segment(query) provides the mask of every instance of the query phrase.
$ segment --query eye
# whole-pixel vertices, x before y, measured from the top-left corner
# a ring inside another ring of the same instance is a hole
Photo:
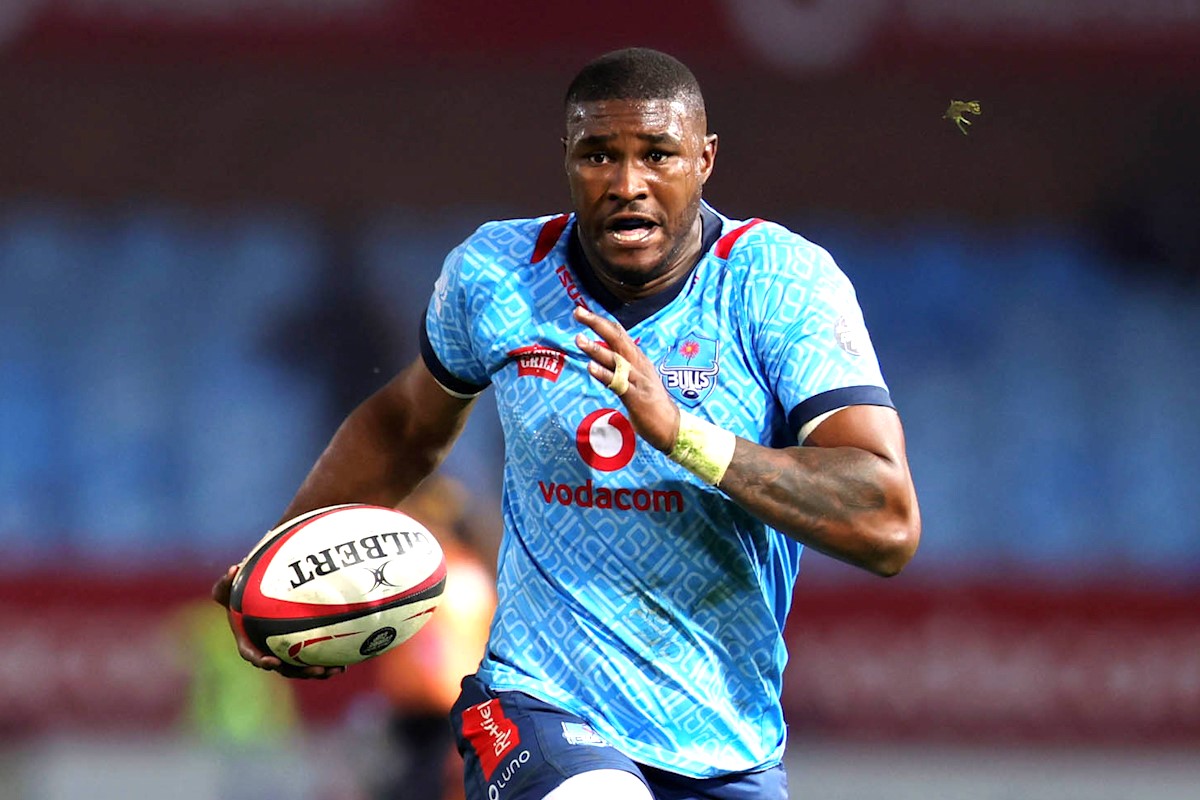
[[[661,150],[653,150],[648,155],[648,160],[654,163],[662,163],[669,159],[672,154]]]
[[[601,165],[609,161],[607,153],[601,152],[592,152],[584,155],[584,159],[588,164],[597,165]]]

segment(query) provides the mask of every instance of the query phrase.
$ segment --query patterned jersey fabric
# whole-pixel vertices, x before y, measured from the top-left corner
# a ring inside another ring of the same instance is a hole
[[[828,411],[852,404],[891,405],[852,286],[825,250],[773,222],[730,220],[703,206],[706,252],[687,279],[652,302],[623,307],[597,285],[574,235],[573,216],[486,223],[448,256],[427,312],[421,345],[426,364],[447,390],[466,397],[493,385],[506,442],[503,506],[505,529],[499,557],[499,603],[479,676],[494,689],[523,691],[587,719],[600,735],[637,762],[697,778],[757,769],[779,763],[786,738],[779,693],[786,654],[781,635],[803,548],[758,520],[635,436],[619,399],[586,372],[587,359],[572,340],[584,328],[571,317],[576,304],[620,320],[658,370],[670,394],[682,408],[757,444],[791,446],[804,423]]]

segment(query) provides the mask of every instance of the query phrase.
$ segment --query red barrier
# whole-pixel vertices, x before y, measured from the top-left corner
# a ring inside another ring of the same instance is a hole
[[[830,737],[1093,743],[1200,743],[1200,588],[1141,587],[1112,583],[1070,588],[1025,585],[1017,578],[1007,585],[917,585],[898,580],[800,587],[786,633],[791,654],[783,697],[794,734]],[[0,578],[0,736],[15,736],[51,730],[155,729],[176,725],[184,712],[190,669],[180,644],[179,610],[196,603],[206,603],[211,576],[191,574],[68,574],[45,572]],[[373,666],[363,663],[333,681],[295,683],[304,718],[317,724],[337,721],[357,694],[374,688]]]
[[[1200,741],[1200,588],[1173,589],[1110,584],[1071,588],[1024,585],[1019,577],[1004,585],[910,587],[900,581],[803,591],[797,597],[787,633],[791,660],[786,676],[784,698],[794,730],[855,736],[1110,743]]]
[[[49,731],[93,731],[165,729],[183,724],[192,670],[189,662],[185,610],[212,605],[209,593],[214,576],[192,572],[158,573],[61,573],[43,570],[34,573],[0,576],[0,641],[5,642],[0,660],[0,737],[14,737]],[[306,720],[324,722],[337,718],[354,695],[373,686],[371,665],[361,665],[335,680],[293,682],[299,707]]]

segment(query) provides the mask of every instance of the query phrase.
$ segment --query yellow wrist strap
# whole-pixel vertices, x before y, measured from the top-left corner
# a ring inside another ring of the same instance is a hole
[[[685,468],[710,485],[718,485],[732,460],[737,437],[731,432],[681,410],[677,440],[668,457]]]

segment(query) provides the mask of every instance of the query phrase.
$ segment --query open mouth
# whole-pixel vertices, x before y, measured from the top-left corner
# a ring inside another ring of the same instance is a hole
[[[621,244],[632,244],[644,241],[658,228],[657,224],[647,218],[633,217],[627,217],[614,220],[605,228],[607,234]]]

